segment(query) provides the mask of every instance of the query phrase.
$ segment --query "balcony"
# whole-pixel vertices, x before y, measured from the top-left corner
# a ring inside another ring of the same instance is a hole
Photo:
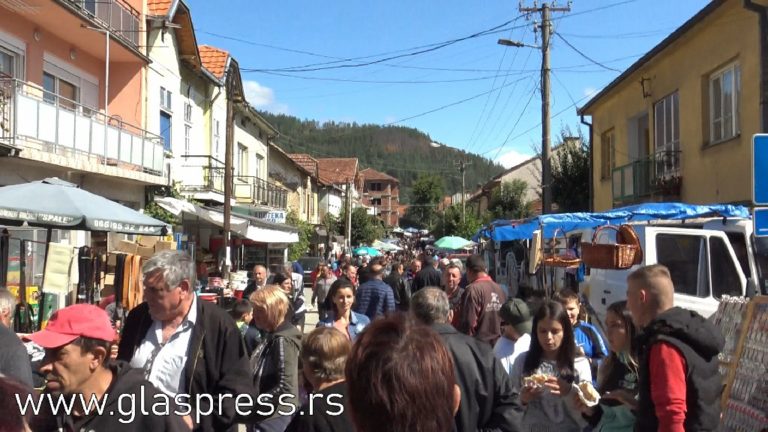
[[[223,203],[225,163],[209,155],[183,155],[178,179],[182,179],[182,192],[190,193],[197,199],[218,201]],[[233,181],[233,195],[237,202],[271,207],[281,209],[287,209],[287,190],[273,183],[254,176],[242,176],[236,175]]]
[[[165,158],[161,137],[112,117],[107,117],[101,112],[44,90],[36,85],[15,79],[0,77],[0,143],[18,150],[23,158],[34,159],[82,170],[106,173],[110,171],[103,167],[114,167],[147,175],[128,175],[137,179],[154,183],[164,183],[164,162]],[[125,172],[112,170],[114,175],[125,177]]]
[[[612,174],[613,199],[614,203],[628,203],[640,201],[647,197],[670,198],[680,198],[682,179],[680,165],[680,151],[669,151],[665,150],[657,152],[653,155],[613,169]]]
[[[72,7],[76,10],[104,28],[109,30],[112,35],[119,38],[133,47],[133,48],[138,49],[141,34],[140,30],[141,13],[124,1],[116,0],[58,0],[61,2]]]

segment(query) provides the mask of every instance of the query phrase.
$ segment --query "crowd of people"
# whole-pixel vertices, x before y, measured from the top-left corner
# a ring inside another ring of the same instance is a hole
[[[319,265],[311,274],[312,297],[305,305],[301,272],[289,266],[272,274],[258,264],[243,299],[229,313],[215,304],[198,299],[194,291],[195,269],[193,260],[184,252],[162,251],[143,264],[144,302],[130,312],[118,335],[103,308],[80,303],[55,312],[43,330],[23,337],[46,350],[37,370],[45,380],[43,389],[34,389],[31,364],[20,339],[7,328],[15,300],[0,290],[0,412],[0,431],[163,430],[228,431],[243,423],[249,431],[523,431],[704,431],[718,429],[722,386],[717,359],[724,342],[717,328],[696,313],[673,306],[673,282],[668,270],[660,264],[639,268],[628,276],[628,300],[609,305],[603,332],[585,320],[578,293],[565,289],[552,298],[529,299],[511,298],[491,279],[481,255],[468,256],[466,263],[422,255],[406,261],[384,257],[355,262],[349,257]],[[81,397],[67,413],[52,406],[34,415],[20,411],[16,395],[22,399],[44,396]],[[135,401],[129,422],[89,408],[92,397],[123,414],[123,396]],[[306,311],[316,307],[319,319],[316,329],[305,329]],[[140,405],[166,399],[165,411]],[[251,401],[255,409],[241,409]]]

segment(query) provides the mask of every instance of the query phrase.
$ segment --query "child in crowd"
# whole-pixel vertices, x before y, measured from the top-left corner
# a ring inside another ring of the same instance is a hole
[[[569,288],[558,291],[557,298],[566,311],[574,332],[574,336],[577,349],[577,354],[585,356],[589,361],[592,372],[592,376],[596,378],[599,362],[607,356],[606,345],[602,336],[595,326],[580,319],[581,317],[581,305],[579,297],[577,293]]]
[[[246,299],[241,299],[236,302],[230,313],[242,335],[245,336],[249,324],[253,317],[253,307],[250,301]]]
[[[560,303],[549,300],[544,302],[533,317],[533,332],[529,351],[518,356],[512,368],[511,379],[514,393],[519,395],[521,404],[525,407],[521,430],[528,432],[581,432],[587,424],[582,417],[573,397],[578,391],[574,388],[579,382],[592,380],[589,364],[583,357],[577,357],[574,335],[568,315]]]
[[[506,372],[510,374],[514,363],[517,357],[521,354],[529,350],[531,340],[532,320],[528,306],[522,299],[516,298],[506,300],[499,311],[502,321],[502,335],[496,343],[494,347],[494,354],[500,361]]]
[[[611,304],[608,308],[606,316],[607,337],[609,342],[610,354],[602,363],[599,369],[597,390],[603,396],[599,404],[591,408],[576,400],[577,404],[580,408],[584,417],[596,431],[602,431],[629,432],[634,430],[635,418],[633,411],[637,407],[636,397],[638,389],[638,369],[636,339],[636,332],[625,300]]]

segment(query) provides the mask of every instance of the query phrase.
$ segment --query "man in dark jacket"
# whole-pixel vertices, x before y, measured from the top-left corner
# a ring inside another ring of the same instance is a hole
[[[190,281],[194,280],[194,262],[187,253],[176,251],[161,251],[143,265],[144,302],[132,310],[128,316],[119,346],[118,359],[130,362],[131,366],[145,370],[149,381],[169,395],[185,394],[191,396],[192,416],[196,431],[226,431],[236,420],[235,397],[240,394],[254,394],[244,345],[234,320],[221,308],[214,304],[196,298]]]
[[[461,402],[455,418],[456,430],[460,432],[471,431],[521,431],[522,409],[517,402],[518,396],[512,389],[512,381],[488,344],[460,333],[449,324],[452,313],[447,295],[442,290],[435,288],[425,288],[414,294],[411,300],[411,314],[419,321],[432,327],[442,338],[453,357],[456,375],[461,392]]]
[[[414,293],[425,287],[439,287],[441,283],[441,273],[435,267],[435,262],[433,258],[426,255],[422,261],[423,267],[416,275],[413,282],[412,289]]]
[[[366,273],[367,282],[361,284],[357,290],[354,311],[367,316],[372,321],[377,317],[396,311],[394,294],[391,288],[382,281],[382,266],[379,264],[374,264],[362,270]]]
[[[676,432],[691,431],[715,431],[719,426],[722,379],[719,373],[718,355],[724,346],[724,340],[720,331],[711,323],[695,312],[673,306],[674,287],[669,270],[665,266],[657,264],[640,268],[628,276],[627,303],[635,325],[642,330],[638,337],[640,347],[638,403],[635,430],[640,431],[654,430]]]
[[[242,299],[249,299],[251,294],[257,290],[262,288],[266,285],[268,276],[266,267],[260,264],[256,264],[252,270],[252,280],[248,284],[243,292]]]
[[[393,291],[397,309],[401,311],[407,311],[409,308],[411,294],[409,285],[405,278],[404,265],[401,263],[394,263],[392,266],[392,270],[388,276],[383,280]]]
[[[31,426],[36,431],[72,430],[105,431],[190,431],[191,421],[183,417],[184,408],[175,404],[174,399],[163,394],[145,378],[142,370],[132,369],[124,362],[109,362],[110,348],[116,335],[106,312],[94,305],[78,304],[59,310],[53,314],[44,330],[28,335],[28,339],[45,348],[46,354],[40,369],[46,377],[46,391],[40,396],[44,401],[40,404],[44,412],[34,416]],[[51,411],[73,401],[73,411],[67,412],[63,409]],[[161,400],[166,406],[161,410],[156,409]]]

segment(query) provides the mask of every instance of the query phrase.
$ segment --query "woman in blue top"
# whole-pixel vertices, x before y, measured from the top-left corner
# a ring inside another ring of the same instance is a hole
[[[317,327],[333,327],[337,329],[347,336],[353,343],[357,336],[365,327],[370,321],[367,316],[353,312],[352,307],[355,300],[355,289],[352,283],[346,279],[338,279],[332,284],[325,301],[332,303],[325,308],[330,312],[326,318],[318,323]]]

